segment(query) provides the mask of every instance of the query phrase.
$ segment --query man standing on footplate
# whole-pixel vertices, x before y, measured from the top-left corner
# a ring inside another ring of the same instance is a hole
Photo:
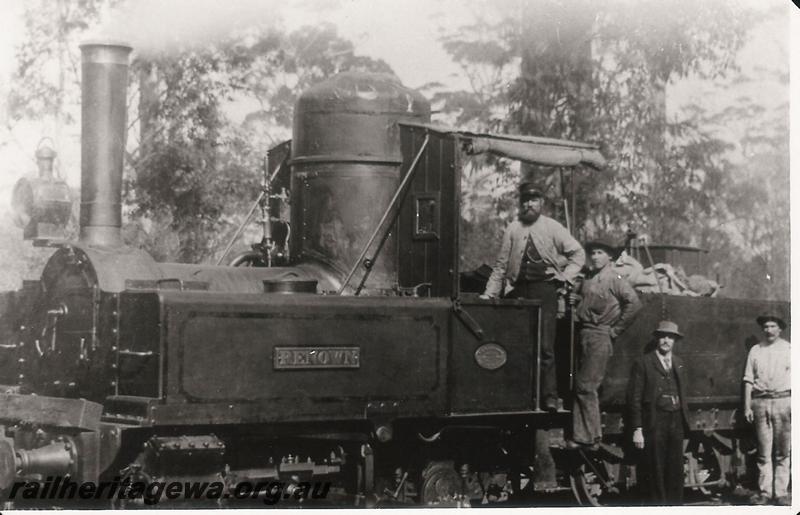
[[[548,411],[556,411],[558,407],[554,346],[556,334],[556,319],[558,307],[558,290],[563,283],[572,284],[585,262],[585,255],[580,243],[571,236],[568,230],[557,221],[542,214],[544,199],[540,190],[532,182],[522,182],[519,187],[519,210],[518,219],[510,224],[504,232],[500,250],[482,298],[496,298],[501,296],[541,300],[541,393],[540,406]]]
[[[580,348],[581,352],[578,369],[575,378],[575,389],[574,393],[572,439],[567,441],[567,449],[595,448],[600,443],[602,436],[598,392],[604,378],[608,361],[613,354],[613,341],[632,321],[633,317],[641,306],[638,296],[628,282],[613,270],[611,263],[616,256],[615,248],[606,242],[596,241],[587,244],[586,248],[592,267],[587,277],[580,285],[578,292],[572,296],[572,300],[579,300],[575,315],[580,323]]]

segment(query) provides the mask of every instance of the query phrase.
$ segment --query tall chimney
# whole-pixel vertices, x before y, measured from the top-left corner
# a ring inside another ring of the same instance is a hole
[[[81,45],[82,63],[81,205],[80,210],[80,238],[83,243],[99,246],[120,246],[122,172],[125,146],[126,104],[129,54],[133,48],[123,43],[104,41],[91,41]]]

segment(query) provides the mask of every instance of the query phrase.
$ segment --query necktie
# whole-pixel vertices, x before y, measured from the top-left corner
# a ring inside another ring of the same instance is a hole
[[[667,371],[670,371],[671,369],[671,361],[668,357],[665,361],[665,367]]]

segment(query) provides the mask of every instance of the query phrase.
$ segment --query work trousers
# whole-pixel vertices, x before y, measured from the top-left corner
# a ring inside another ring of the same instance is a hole
[[[648,491],[651,502],[655,505],[678,505],[683,503],[684,471],[683,441],[684,435],[683,418],[680,410],[672,411],[666,411],[656,410],[654,423],[650,429],[644,432],[645,445],[644,452],[644,485]]]
[[[555,356],[556,320],[558,305],[558,285],[555,281],[537,282],[518,280],[509,297],[541,301],[540,356],[540,380],[541,390],[540,407],[544,407],[543,401],[558,399],[556,380]]]
[[[791,401],[790,397],[774,399],[758,398],[752,400],[752,406],[758,446],[758,455],[757,464],[759,472],[758,483],[761,494],[768,497],[786,497],[790,475],[791,431]]]
[[[598,390],[602,383],[605,373],[608,360],[613,353],[612,342],[607,330],[584,327],[580,334],[581,354],[579,366],[575,378],[575,388],[573,406],[573,440],[578,443],[591,444],[601,439],[602,434],[598,394]]]

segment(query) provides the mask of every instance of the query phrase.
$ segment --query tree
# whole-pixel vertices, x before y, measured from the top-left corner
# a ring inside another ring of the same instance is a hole
[[[193,262],[206,260],[218,253],[239,224],[258,194],[262,159],[268,149],[287,137],[291,128],[293,107],[297,96],[310,85],[338,72],[352,69],[392,72],[386,63],[355,55],[352,44],[338,36],[335,27],[325,24],[317,27],[305,27],[288,34],[276,30],[238,35],[203,47],[137,60],[134,67],[139,96],[139,146],[130,156],[131,172],[125,189],[131,219],[139,221],[129,233],[132,242],[144,247],[159,259]],[[255,102],[256,108],[247,115],[242,126],[235,126],[225,113],[225,106],[234,100]]]
[[[468,92],[440,93],[441,107],[461,122],[476,124],[485,130],[498,130],[599,143],[609,163],[601,172],[581,170],[574,174],[577,200],[575,222],[578,238],[609,237],[619,241],[629,227],[650,235],[651,241],[704,246],[717,243],[728,249],[745,244],[720,229],[735,208],[737,187],[746,192],[747,182],[732,187],[730,178],[739,166],[730,159],[736,143],[715,134],[703,109],[680,120],[666,118],[665,93],[674,81],[689,76],[702,79],[721,79],[736,74],[735,58],[745,39],[745,22],[755,19],[753,13],[722,2],[689,3],[683,0],[632,2],[544,1],[511,3],[504,20],[481,16],[474,24],[454,30],[443,39],[444,48],[466,69],[481,70],[493,66],[497,78],[501,70],[519,62],[519,73],[509,84],[501,79]],[[491,216],[468,213],[466,234],[475,234],[475,241],[493,240],[496,229]],[[519,172],[532,176],[557,197],[562,186],[559,174],[526,166]],[[514,211],[507,208],[509,195],[490,194],[486,189],[476,198],[465,199],[465,205],[489,202],[507,220]],[[500,42],[485,39],[483,30],[499,26]],[[768,221],[751,219],[766,239]],[[786,156],[774,140],[766,146],[778,156]],[[515,169],[504,164],[495,175],[506,177]],[[504,180],[503,192],[512,191],[512,180]],[[737,266],[729,254],[726,265],[729,270]],[[505,105],[506,116],[492,116],[487,113],[503,113]],[[485,171],[484,181],[494,175]],[[774,119],[765,124],[775,127]],[[556,216],[563,216],[557,205]]]
[[[54,1],[32,0],[26,3],[23,17],[25,36],[15,53],[16,65],[8,87],[5,105],[7,110],[6,129],[13,139],[20,125],[33,126],[43,136],[48,136],[59,156],[56,162],[58,172],[68,147],[79,144],[75,135],[80,109],[80,53],[78,44],[85,31],[97,21],[103,8],[115,4],[118,0],[60,0]],[[52,252],[52,248],[33,247],[19,244],[22,240],[22,230],[4,226],[1,241],[6,243],[0,247],[1,262],[6,264],[0,276],[0,290],[18,288],[23,278],[37,277]],[[73,210],[73,219],[67,229],[70,236],[77,236],[77,203]],[[26,148],[21,150],[32,156],[35,148]]]

